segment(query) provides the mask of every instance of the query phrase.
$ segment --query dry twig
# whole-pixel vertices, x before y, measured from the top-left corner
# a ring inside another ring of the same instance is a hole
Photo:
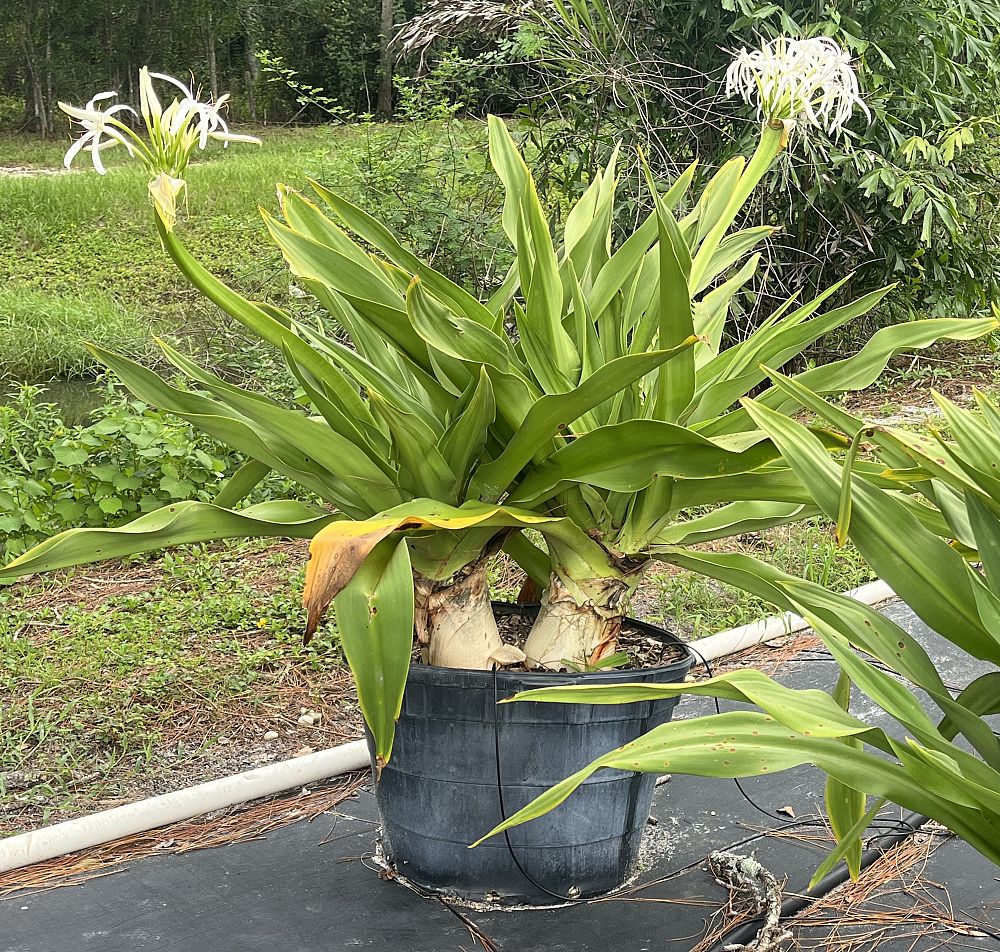
[[[772,873],[763,866],[752,856],[745,856],[723,851],[716,851],[709,855],[709,866],[714,876],[731,891],[731,905],[734,899],[749,909],[754,918],[760,917],[764,920],[756,938],[751,943],[728,945],[724,947],[725,952],[775,952],[791,935],[780,922],[782,898],[782,888]]]

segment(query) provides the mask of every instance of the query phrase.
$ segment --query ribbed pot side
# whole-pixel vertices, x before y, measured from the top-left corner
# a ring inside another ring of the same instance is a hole
[[[502,834],[471,850],[467,846],[500,822],[495,731],[499,731],[499,760],[506,817],[550,787],[602,754],[629,742],[670,718],[677,699],[619,705],[588,705],[529,702],[497,706],[494,701],[527,689],[560,684],[681,682],[692,666],[691,655],[661,668],[573,673],[497,672],[479,671],[415,665],[411,668],[390,762],[383,770],[376,791],[382,826],[380,835],[383,858],[394,865],[398,873],[421,887],[475,901],[551,903],[554,898],[535,886],[518,868]],[[554,811],[510,831],[510,845],[520,865],[536,882],[558,895],[589,897],[613,890],[632,875],[649,813],[655,784],[654,775],[600,770]],[[661,640],[677,643],[668,632],[630,619],[628,623]]]

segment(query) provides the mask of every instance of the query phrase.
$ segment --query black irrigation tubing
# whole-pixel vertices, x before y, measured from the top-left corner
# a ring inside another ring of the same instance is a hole
[[[850,876],[846,865],[842,864],[832,871],[806,892],[788,896],[781,904],[780,920],[787,922],[804,909],[821,899],[837,887],[848,881]],[[919,830],[930,818],[914,811],[903,816],[900,822],[904,828],[881,836],[872,842],[864,852],[861,859],[861,871],[865,871],[892,849],[902,843]],[[761,917],[757,917],[733,928],[716,941],[712,952],[729,947],[751,944],[757,938]],[[1000,935],[990,931],[977,922],[973,927],[987,937],[1000,943]]]

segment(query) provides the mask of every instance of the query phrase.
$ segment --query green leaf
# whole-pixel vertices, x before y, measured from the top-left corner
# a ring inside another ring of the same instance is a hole
[[[992,671],[978,677],[965,688],[955,699],[958,705],[976,715],[987,716],[1000,713],[1000,671]],[[947,715],[938,726],[938,731],[945,737],[952,740],[961,729],[953,715]]]
[[[374,739],[377,766],[380,771],[391,755],[396,721],[399,715],[412,651],[414,623],[414,587],[406,539],[396,537],[385,539],[376,545],[334,601],[340,640],[357,685],[359,705]]]
[[[974,593],[961,555],[927,529],[903,506],[856,475],[852,476],[852,540],[878,575],[929,625],[981,659],[1000,662],[1000,641],[984,625],[977,610]],[[795,421],[756,402],[747,400],[745,406],[753,420],[769,435],[829,518],[836,519],[840,504],[841,467],[831,460],[816,437]]]
[[[659,255],[660,265],[658,346],[663,349],[674,348],[694,335],[694,316],[688,282],[691,265],[688,249],[671,212],[662,206],[657,197],[656,207],[659,227]],[[677,421],[692,399],[695,389],[695,358],[693,349],[687,349],[677,359],[659,369],[653,418],[672,423]]]
[[[169,505],[142,516],[125,526],[105,529],[75,528],[59,534],[39,544],[0,569],[0,580],[142,553],[178,545],[232,538],[266,538],[270,537],[311,538],[322,528],[338,518],[296,501],[283,500],[262,503],[236,512],[206,503],[187,501]]]
[[[412,276],[417,276],[438,297],[456,311],[487,327],[496,329],[496,319],[493,313],[469,293],[446,277],[430,267],[404,246],[399,238],[387,227],[345,198],[314,181],[310,181],[311,186],[325,203],[334,211],[349,228],[363,240],[380,251],[394,264]]]
[[[836,846],[817,869],[810,881],[808,889],[812,889],[843,860],[847,860],[852,879],[857,879],[858,873],[854,872],[853,863],[860,867],[860,856],[856,845],[865,831],[885,804],[885,799],[877,799],[868,810],[859,817],[852,826],[837,836],[838,841]],[[851,788],[843,787],[844,791]],[[854,855],[848,859],[849,854]]]
[[[398,481],[401,488],[406,489],[411,495],[439,499],[449,502],[457,501],[453,495],[458,480],[437,447],[438,435],[417,416],[398,409],[384,399],[375,391],[369,391],[369,399],[374,410],[385,420],[392,439],[394,451],[399,463]]]
[[[890,359],[901,351],[923,349],[940,340],[974,340],[1000,329],[1000,321],[989,319],[930,319],[895,325],[879,329],[858,353],[850,357],[807,370],[793,378],[803,386],[819,394],[847,392],[865,388],[875,381]],[[770,389],[758,401],[767,407],[788,413],[797,409],[797,404],[775,389]]]
[[[872,753],[847,747],[834,737],[805,735],[776,720],[777,711],[767,714],[739,711],[688,720],[673,721],[655,728],[636,741],[594,760],[591,764],[549,789],[472,845],[543,814],[558,806],[582,783],[600,768],[655,773],[670,773],[727,778],[769,774],[810,763],[830,773],[849,786],[874,794],[935,818],[959,834],[991,861],[1000,863],[1000,847],[989,829],[983,829],[983,812],[951,802],[947,798],[927,790],[925,785],[901,766]]]
[[[852,880],[856,880],[860,873],[862,849],[861,834],[868,824],[857,830],[858,823],[866,817],[866,798],[863,792],[846,785],[835,777],[828,775],[825,786],[825,798],[828,817],[838,845],[835,852],[843,855]],[[847,672],[842,670],[833,693],[834,700],[846,711],[850,711],[851,679]],[[844,737],[842,743],[860,747],[859,742],[854,737]]]
[[[522,350],[535,377],[547,393],[564,393],[578,382],[581,368],[580,357],[562,324],[563,292],[556,256],[548,226],[533,180],[504,123],[492,115],[489,119],[489,142],[491,161],[507,192],[501,222],[517,248],[521,285],[525,302],[523,312],[515,312]]]
[[[455,414],[454,418],[440,440],[437,447],[444,459],[461,483],[461,487],[454,487],[453,494],[457,496],[464,488],[469,474],[482,457],[489,434],[489,428],[496,420],[496,404],[491,381],[485,368],[481,368],[479,379],[470,386]]]
[[[704,515],[673,523],[658,536],[657,543],[689,546],[704,542],[751,533],[790,523],[798,523],[820,513],[818,507],[791,503],[751,500],[730,503],[716,508]]]
[[[324,284],[340,293],[418,366],[429,371],[431,367],[425,343],[413,332],[407,319],[401,296],[389,281],[377,279],[370,271],[349,257],[298,232],[265,214],[264,219],[270,235],[281,250],[290,269],[299,278]],[[298,360],[299,355],[292,351]]]
[[[64,446],[58,446],[53,449],[53,456],[56,461],[64,466],[75,466],[83,464],[90,458],[90,454],[83,448],[62,445]]]
[[[670,350],[624,356],[604,365],[569,393],[546,395],[534,402],[501,455],[495,460],[480,467],[470,486],[470,495],[487,500],[497,499],[530,461],[540,455],[542,459],[555,449],[557,436],[571,432],[571,424],[585,413],[614,395],[624,387],[672,359],[695,342],[693,337]]]
[[[995,512],[986,505],[975,493],[968,492],[965,499],[970,526],[974,536],[977,550],[990,588],[996,592],[1000,592],[1000,523]]]
[[[274,310],[247,300],[226,286],[200,264],[180,242],[175,232],[168,230],[160,218],[156,216],[157,229],[164,246],[180,270],[196,288],[223,310],[265,341],[292,354],[296,360],[318,380],[325,383],[333,375],[331,365],[292,330],[291,321]]]
[[[320,422],[228,385],[217,387],[225,403],[169,386],[155,373],[130,360],[92,345],[92,352],[116,373],[131,390],[142,398],[184,418],[203,431],[319,493],[350,513],[368,513],[397,504],[400,498],[398,489],[379,461]]]
[[[561,490],[568,482],[579,482],[619,492],[636,492],[649,484],[656,474],[689,479],[718,478],[760,469],[781,456],[775,445],[765,438],[741,451],[732,451],[705,438],[690,429],[654,420],[632,420],[599,428],[572,441],[535,466],[511,497],[521,504],[536,504]]]

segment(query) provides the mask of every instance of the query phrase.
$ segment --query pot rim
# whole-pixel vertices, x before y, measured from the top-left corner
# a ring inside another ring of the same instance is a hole
[[[626,683],[644,680],[669,673],[674,675],[673,680],[681,680],[696,663],[695,653],[676,635],[656,625],[626,616],[624,621],[629,625],[655,635],[659,639],[684,651],[685,657],[666,665],[642,668],[620,668],[582,672],[566,672],[522,671],[499,669],[496,674],[498,684],[509,686],[511,682],[540,687],[593,682]],[[425,683],[443,683],[458,677],[464,680],[480,680],[485,684],[493,680],[493,672],[489,670],[449,667],[412,662],[409,669],[408,679],[416,676]],[[492,605],[497,615],[523,614],[534,615],[539,611],[539,604],[518,605],[506,602],[493,601]]]

